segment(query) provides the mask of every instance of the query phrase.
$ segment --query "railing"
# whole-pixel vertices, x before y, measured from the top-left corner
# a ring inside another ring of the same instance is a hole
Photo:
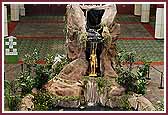
[[[155,70],[160,73],[160,84],[158,88],[160,89],[164,89],[163,84],[163,74],[164,76],[163,72],[153,66],[150,66],[148,69],[148,71],[147,78],[145,79],[150,80],[151,79],[149,74],[150,72],[150,67],[154,69]]]

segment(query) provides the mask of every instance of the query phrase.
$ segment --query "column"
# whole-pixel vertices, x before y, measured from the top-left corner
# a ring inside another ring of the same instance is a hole
[[[156,16],[155,29],[155,38],[159,39],[163,39],[164,37],[164,8],[157,8],[156,12]]]
[[[140,4],[135,4],[134,7],[134,15],[140,16],[141,14],[141,9],[142,5]]]
[[[7,8],[8,7],[4,6],[4,36],[8,36],[8,26],[7,13]]]
[[[17,4],[12,4],[10,5],[11,13],[11,21],[19,21],[19,5]]]
[[[24,4],[20,4],[19,6],[20,16],[25,16],[25,11]]]
[[[146,22],[144,23],[149,22],[150,14],[150,4],[142,4],[141,15],[141,22]]]

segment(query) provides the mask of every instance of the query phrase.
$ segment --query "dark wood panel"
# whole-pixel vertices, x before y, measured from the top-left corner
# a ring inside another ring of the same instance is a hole
[[[118,14],[134,14],[134,4],[118,4],[117,7]]]
[[[60,5],[62,4],[25,4],[26,11],[26,15],[64,15],[66,11],[66,5],[64,4]]]

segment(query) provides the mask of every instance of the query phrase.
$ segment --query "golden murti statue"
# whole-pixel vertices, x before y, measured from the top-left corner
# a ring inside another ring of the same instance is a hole
[[[92,52],[89,59],[90,59],[90,72],[89,76],[93,76],[91,77],[97,76],[96,72],[97,64],[97,57],[95,51],[94,52],[95,49],[93,47]]]

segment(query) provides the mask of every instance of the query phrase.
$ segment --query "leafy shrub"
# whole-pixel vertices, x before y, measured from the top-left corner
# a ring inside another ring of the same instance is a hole
[[[116,58],[118,62],[118,64],[121,68],[121,64],[125,63],[129,64],[129,67],[128,67],[131,71],[133,63],[136,61],[136,52],[132,51],[133,52],[127,52],[124,50],[120,52],[119,52]]]
[[[19,77],[18,75],[15,81],[17,90],[19,88],[21,88],[22,92],[22,94],[23,96],[29,93],[31,93],[32,88],[34,87],[35,81],[33,77],[31,76],[30,75],[28,71],[24,71],[26,72],[20,73]]]
[[[118,62],[118,64],[117,68],[114,69],[116,69],[119,76],[116,80],[119,84],[126,88],[126,90],[127,92],[132,91],[139,94],[145,94],[146,88],[146,76],[149,69],[150,65],[151,62],[146,62],[148,61],[143,60],[144,64],[140,67],[138,69],[135,74],[132,71],[133,67],[132,66],[135,61],[137,58],[135,56],[135,52],[128,52],[122,51],[118,54],[117,58]],[[122,63],[124,63],[125,62],[129,64],[130,65],[126,68],[122,67]]]
[[[53,99],[51,95],[47,92],[45,90],[41,90],[36,94],[34,96],[34,109],[38,111],[40,111],[51,110],[52,108],[53,103]]]
[[[119,84],[123,86],[123,87],[127,89],[127,91],[134,91],[135,89],[135,84],[136,78],[134,74],[130,71],[126,69],[122,68],[120,73],[119,74],[118,78],[116,79]]]
[[[7,80],[5,80],[4,83],[4,89],[5,87],[4,91],[4,95],[5,97],[4,98],[6,107],[5,107],[7,110],[7,106],[9,110],[12,111],[19,109],[18,108],[18,106],[21,101],[21,96],[17,94],[16,95],[14,91],[12,91],[13,87],[13,82],[11,82]]]
[[[36,49],[34,49],[32,54],[25,54],[23,58],[23,61],[27,68],[26,72],[27,71],[28,71],[30,75],[32,69],[31,68],[31,67],[36,65],[38,60],[40,59],[40,55],[38,50]]]
[[[145,94],[146,88],[146,80],[147,70],[147,66],[143,65],[142,67],[139,67],[136,74],[131,71],[130,71],[127,69],[123,69],[123,68],[120,70],[119,77],[116,79],[118,83],[127,89],[127,91],[132,91],[139,94]]]
[[[99,77],[95,79],[97,80],[96,81],[98,88],[99,93],[103,93],[105,88],[106,89],[108,90],[110,88],[112,81],[103,77]]]
[[[163,98],[159,101],[157,101],[157,103],[155,105],[156,110],[159,111],[164,111],[164,98]]]
[[[37,66],[36,64],[35,71],[35,75],[36,73],[34,80],[35,78],[35,82],[34,86],[38,89],[42,88],[42,87],[48,80],[52,78],[51,76],[51,72],[52,72],[50,68],[48,68],[48,65],[42,65],[38,64]]]
[[[33,106],[35,106],[35,110],[39,111],[43,110],[41,111],[48,110],[52,110],[54,106],[54,103],[58,101],[73,101],[78,100],[81,98],[78,96],[55,96],[44,90],[40,90],[37,94],[34,95],[34,101],[33,101],[35,105]]]
[[[47,54],[47,56],[45,58],[46,64],[48,69],[51,69],[53,64],[54,64],[54,56],[51,54]]]

